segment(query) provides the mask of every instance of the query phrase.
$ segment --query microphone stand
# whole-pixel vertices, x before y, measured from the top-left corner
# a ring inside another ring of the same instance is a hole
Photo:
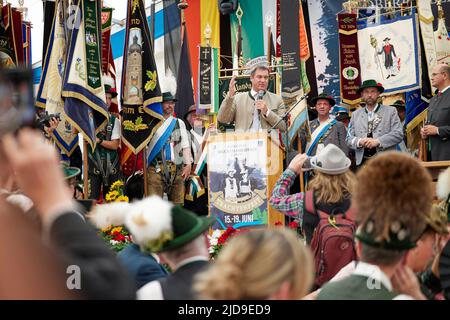
[[[285,167],[287,167],[288,163],[287,164],[288,159],[288,155],[290,146],[288,133],[288,129],[287,118],[291,111],[302,101],[308,97],[308,94],[305,94],[302,96],[287,110],[273,126],[269,129],[268,128],[268,133],[270,136],[271,131],[274,130],[279,123],[284,120],[286,121],[285,145],[285,149],[286,155],[285,160],[286,164]]]

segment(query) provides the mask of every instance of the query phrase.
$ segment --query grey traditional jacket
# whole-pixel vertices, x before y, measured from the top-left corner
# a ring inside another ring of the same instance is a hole
[[[377,147],[377,151],[396,150],[397,145],[403,140],[403,129],[396,109],[390,106],[380,105],[375,114],[375,118],[373,128],[373,137],[379,140],[381,144]],[[358,146],[359,139],[367,137],[368,131],[368,114],[366,108],[362,108],[353,112],[351,118],[348,128],[346,142],[349,147],[355,150],[356,160],[356,164],[360,165],[363,159],[364,149]]]
[[[329,128],[322,137],[319,142],[319,144],[323,144],[325,146],[329,144],[333,144],[340,148],[348,156],[348,147],[346,143],[346,129],[345,125],[341,122],[337,121],[334,125]],[[320,125],[319,119],[315,119],[310,122],[310,126],[311,132],[314,132]],[[316,155],[317,144],[312,152],[311,155],[312,156]]]

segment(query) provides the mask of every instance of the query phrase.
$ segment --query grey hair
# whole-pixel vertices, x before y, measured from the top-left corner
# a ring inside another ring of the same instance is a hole
[[[253,77],[255,74],[257,70],[266,70],[270,75],[270,70],[267,66],[263,65],[259,65],[255,66],[251,71],[251,74],[249,74]]]

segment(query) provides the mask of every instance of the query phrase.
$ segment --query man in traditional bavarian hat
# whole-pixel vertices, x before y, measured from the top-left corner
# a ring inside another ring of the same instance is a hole
[[[336,120],[343,123],[347,129],[350,119],[350,117],[348,109],[344,107],[340,106],[336,106],[332,108],[334,109],[333,110],[335,117]]]
[[[192,155],[194,161],[191,175],[188,182],[188,186],[186,191],[184,207],[200,215],[208,215],[207,168],[206,164],[202,166],[202,163],[195,162],[197,158],[201,162],[203,162],[201,157],[203,150],[206,146],[204,143],[208,135],[207,131],[214,129],[214,125],[211,123],[207,129],[204,122],[196,112],[197,110],[195,105],[191,105],[183,118],[186,124],[190,128],[189,132],[189,138]]]
[[[151,196],[139,201],[131,203],[113,203],[99,206],[89,215],[92,222],[97,228],[102,228],[111,223],[118,225],[125,225],[133,237],[133,242],[139,246],[142,253],[154,253],[161,254],[174,272],[165,278],[147,283],[137,292],[138,299],[145,300],[191,300],[195,298],[192,288],[192,284],[196,274],[208,266],[209,258],[207,232],[214,222],[214,217],[200,217],[180,206],[175,206],[171,203],[156,196]]]
[[[120,145],[121,129],[121,125],[119,119],[114,115],[110,113],[109,116],[109,121],[105,129],[98,133],[96,139],[97,146],[93,151],[89,145],[88,148],[88,167],[89,189],[89,199],[99,199],[101,195],[104,198],[109,191],[110,187],[113,183],[121,178],[120,162],[119,160],[118,149]],[[105,84],[106,103],[109,109],[111,105],[112,99],[117,96],[117,90]]]
[[[366,105],[364,107],[353,112],[351,118],[347,133],[347,143],[350,148],[355,150],[356,158],[356,165],[360,166],[367,160],[379,152],[389,150],[396,150],[398,144],[403,140],[403,129],[399,117],[395,108],[383,105],[378,102],[378,98],[384,91],[383,86],[372,79],[363,82],[358,91]]]
[[[155,133],[150,141],[147,154],[148,174],[147,182],[149,195],[157,195],[163,198],[165,193],[169,200],[176,204],[184,205],[185,187],[185,182],[190,176],[192,165],[192,159],[187,129],[184,121],[173,116],[176,99],[173,96],[171,92],[164,92],[162,98],[163,116],[165,120]]]
[[[336,103],[334,99],[329,95],[325,93],[323,93],[318,96],[313,98],[311,102],[317,112],[318,117],[310,122],[310,127],[312,134],[310,142],[306,143],[305,153],[309,156],[314,156],[324,147],[329,144],[334,144],[347,155],[348,153],[348,147],[345,140],[347,132],[346,131],[345,125],[337,120],[330,117],[330,110]],[[301,134],[302,138],[303,134]]]
[[[338,281],[329,283],[322,287],[317,299],[377,300],[406,299],[426,299],[421,292],[419,283],[415,274],[406,264],[411,249],[415,247],[418,240],[426,229],[427,219],[427,214],[430,210],[433,197],[431,177],[427,170],[417,160],[410,156],[399,152],[386,152],[373,158],[358,172],[352,200],[356,210],[356,219],[359,224],[356,236],[357,240],[357,252],[360,259],[355,270],[350,276]]]

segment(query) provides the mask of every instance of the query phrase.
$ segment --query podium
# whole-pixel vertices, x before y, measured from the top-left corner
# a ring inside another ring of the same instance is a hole
[[[269,199],[276,182],[283,170],[283,151],[275,139],[271,138],[267,131],[246,133],[225,133],[208,137],[208,156],[207,160],[208,168],[208,193],[209,215],[215,217],[216,221],[212,228],[214,230],[224,230],[231,226],[236,229],[266,227],[280,223],[284,225],[284,215],[270,206]]]
[[[431,161],[427,162],[423,161],[420,163],[428,170],[431,175],[433,183],[433,187],[432,189],[434,193],[434,198],[436,201],[436,184],[440,173],[450,167],[450,161]]]

